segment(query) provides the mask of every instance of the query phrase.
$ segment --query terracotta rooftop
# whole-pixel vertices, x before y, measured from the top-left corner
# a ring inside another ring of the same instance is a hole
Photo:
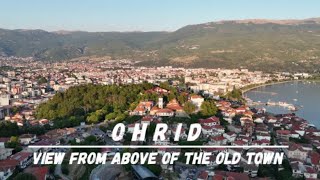
[[[16,167],[17,165],[18,167],[19,161],[11,159],[7,159],[5,160],[0,160],[0,171],[5,171],[9,169],[15,169]]]
[[[28,167],[28,168],[24,170],[24,172],[29,173],[35,176],[37,180],[46,180],[46,173],[47,175],[49,171],[48,167]]]
[[[9,159],[12,159],[16,160],[20,162],[24,160],[29,158],[32,154],[31,152],[19,152],[17,153],[10,157],[12,158]]]

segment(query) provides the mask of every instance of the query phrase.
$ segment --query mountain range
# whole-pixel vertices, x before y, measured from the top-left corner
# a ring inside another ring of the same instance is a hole
[[[140,61],[140,65],[154,66],[165,65],[192,67],[235,68],[249,68],[253,70],[274,71],[306,71],[310,72],[319,71],[320,67],[320,17],[300,20],[276,20],[256,19],[221,21],[185,26],[173,32],[97,32],[71,31],[62,31],[50,32],[42,30],[24,30],[20,29],[16,30],[0,29],[0,56],[6,56],[33,57],[38,60],[49,61],[62,61],[82,57],[101,56],[107,56],[113,59],[125,58]]]

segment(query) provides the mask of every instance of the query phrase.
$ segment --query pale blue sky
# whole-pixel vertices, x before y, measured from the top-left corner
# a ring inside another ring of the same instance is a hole
[[[0,28],[15,29],[42,29],[50,31],[61,30],[111,31],[172,31],[189,24],[195,24],[219,20],[263,18],[274,19],[298,19],[314,17],[320,17],[320,0],[219,0],[221,1],[213,0],[49,0],[0,0]]]

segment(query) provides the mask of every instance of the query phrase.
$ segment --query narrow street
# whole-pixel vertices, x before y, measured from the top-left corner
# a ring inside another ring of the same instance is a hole
[[[112,180],[114,179],[122,173],[123,173],[123,170],[121,165],[111,165],[110,162],[105,163],[107,164],[102,164],[98,166],[94,169],[92,171],[90,175],[90,180]]]
[[[61,164],[57,164],[55,170],[54,174],[58,176],[64,180],[70,180],[70,178],[69,178],[65,175],[62,173],[61,168]]]

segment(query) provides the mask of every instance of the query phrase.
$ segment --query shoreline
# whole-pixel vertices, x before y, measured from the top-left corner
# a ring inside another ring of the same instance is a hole
[[[241,89],[242,93],[243,96],[246,92],[262,87],[264,87],[273,85],[286,83],[295,82],[311,81],[313,81],[320,82],[320,80],[313,80],[304,79],[300,80],[289,80],[276,82],[261,84],[257,84],[257,85],[250,88],[244,89],[245,90]]]
[[[263,87],[274,85],[286,83],[303,82],[320,82],[320,80],[318,79],[302,79],[300,80],[291,80],[276,82],[269,83],[256,85],[250,88],[243,90],[242,91],[242,96],[245,97],[245,93],[258,88]],[[302,116],[298,116],[300,117],[306,120],[307,120],[308,124],[310,124],[314,126],[318,129],[320,128],[320,124],[314,122],[314,120],[309,119],[311,118],[306,119],[306,117]],[[278,114],[276,113],[272,113],[274,112],[266,111],[269,113],[274,114]],[[295,113],[296,115],[296,112],[292,112]],[[247,102],[246,103],[248,106]]]

